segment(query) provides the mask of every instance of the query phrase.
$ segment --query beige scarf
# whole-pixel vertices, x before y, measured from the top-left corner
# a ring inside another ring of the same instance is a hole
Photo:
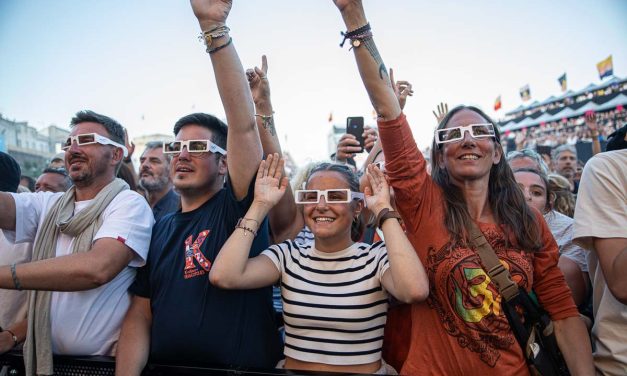
[[[101,214],[118,194],[129,187],[122,179],[115,179],[98,193],[88,207],[74,215],[75,203],[75,186],[67,191],[51,208],[44,220],[34,244],[32,260],[37,261],[55,257],[58,237],[61,233],[73,237],[72,253],[84,252],[91,249],[93,239],[102,224]],[[52,291],[29,291],[28,327],[24,351],[24,360],[27,375],[53,375],[50,311]]]

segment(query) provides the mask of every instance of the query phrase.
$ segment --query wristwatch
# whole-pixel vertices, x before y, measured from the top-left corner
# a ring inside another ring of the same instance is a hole
[[[377,216],[377,220],[376,218],[378,228],[382,229],[382,225],[387,219],[394,218],[400,221],[402,219],[398,212],[391,210],[387,208],[385,208],[381,210]]]

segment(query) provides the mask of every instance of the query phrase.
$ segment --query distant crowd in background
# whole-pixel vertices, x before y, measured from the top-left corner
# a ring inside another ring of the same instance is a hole
[[[36,179],[22,176],[19,164],[8,154],[0,154],[0,353],[22,351],[27,376],[54,374],[54,355],[101,355],[115,357],[117,375],[140,375],[148,363],[223,367],[230,369],[276,369],[367,374],[501,375],[623,375],[627,373],[627,129],[624,111],[615,110],[502,134],[494,121],[478,107],[441,104],[434,112],[437,125],[428,151],[419,151],[402,108],[413,94],[411,82],[396,80],[378,52],[361,0],[334,0],[347,28],[343,40],[350,42],[360,76],[378,117],[377,129],[360,126],[342,136],[331,159],[304,165],[288,176],[274,120],[267,60],[264,55],[259,66],[244,71],[226,25],[230,1],[195,0],[191,2],[211,61],[228,125],[209,113],[183,115],[173,126],[174,140],[155,141],[138,151],[123,126],[107,115],[80,110],[70,121],[71,132],[62,149]],[[583,161],[577,144],[591,142],[589,154]],[[354,162],[359,153],[367,154],[364,164]],[[133,153],[140,153],[139,166],[132,165]]]
[[[591,143],[597,139],[601,141],[606,141],[608,136],[620,128],[627,121],[627,111],[614,109],[609,111],[595,114],[596,128],[591,128],[586,121],[586,115],[568,119],[564,121],[557,121],[541,124],[534,127],[524,128],[514,131],[506,132],[507,138],[514,141],[517,150],[525,148],[536,148],[539,146],[551,147],[556,147],[563,144],[574,145],[578,143]]]

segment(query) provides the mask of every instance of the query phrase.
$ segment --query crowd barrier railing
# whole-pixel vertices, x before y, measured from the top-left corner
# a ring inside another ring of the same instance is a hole
[[[232,368],[215,367],[208,365],[166,365],[149,363],[142,372],[142,376],[166,376],[177,375],[190,376],[205,375],[228,376],[269,375],[301,375],[305,376],[328,375],[328,373],[274,369]],[[102,356],[83,357],[65,356],[54,356],[54,375],[59,376],[113,376],[115,372],[115,358]],[[10,352],[0,356],[0,376],[25,376],[23,357],[21,352]],[[349,374],[334,373],[334,375],[347,375]]]

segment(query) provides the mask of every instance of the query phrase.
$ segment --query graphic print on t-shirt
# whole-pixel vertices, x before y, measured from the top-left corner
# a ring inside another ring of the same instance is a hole
[[[478,354],[481,360],[493,368],[500,357],[499,351],[508,349],[517,344],[501,306],[502,302],[498,289],[484,270],[479,257],[474,251],[465,247],[455,246],[448,243],[438,250],[429,248],[428,271],[430,282],[430,295],[427,302],[438,314],[447,333],[455,338],[460,346]],[[532,277],[531,261],[519,251],[506,246],[503,241],[494,241],[498,236],[492,236],[488,230],[485,235],[504,265],[509,271],[513,280],[521,286],[526,286]]]
[[[194,241],[193,234],[186,238],[185,243],[185,257],[184,278],[187,279],[203,275],[210,271],[211,263],[200,250],[201,246],[210,232],[210,230],[204,230],[199,233]],[[198,266],[194,263],[195,259]]]

